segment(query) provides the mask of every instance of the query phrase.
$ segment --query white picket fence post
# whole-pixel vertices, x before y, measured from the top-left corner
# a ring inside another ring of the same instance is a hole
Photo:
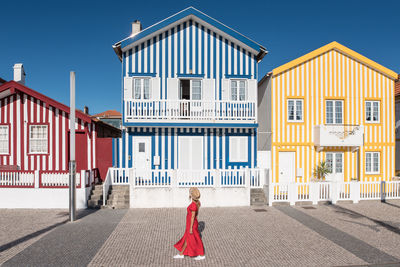
[[[39,170],[35,170],[34,173],[34,188],[39,188],[40,186],[40,181],[39,176],[40,178],[40,172]]]
[[[319,183],[313,182],[314,183],[310,183],[309,190],[310,190],[309,195],[310,193],[310,199],[314,205],[317,204],[318,204],[319,196]]]
[[[288,196],[289,204],[291,205],[295,205],[295,203],[297,196],[296,198],[297,192],[297,188],[295,183],[292,183],[288,184]]]
[[[360,186],[359,182],[351,182],[350,185],[350,199],[354,200],[353,201],[353,203],[358,203],[360,198]]]

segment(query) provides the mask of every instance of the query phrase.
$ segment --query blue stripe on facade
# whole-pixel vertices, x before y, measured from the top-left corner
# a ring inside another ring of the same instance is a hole
[[[211,140],[210,135],[211,132],[210,129],[207,129],[207,150],[204,152],[207,153],[208,157],[207,158],[207,169],[210,169],[211,168],[210,163],[210,159],[211,155],[210,150],[210,144]]]
[[[169,137],[168,132],[168,128],[166,128],[164,134],[165,132],[165,155],[164,159],[165,163],[165,167],[163,168],[168,169],[168,162],[170,159],[168,157],[168,135]]]
[[[145,57],[144,53],[144,49],[145,43],[142,43],[141,46],[141,52],[140,50],[141,56],[141,65],[140,63],[141,67],[141,72],[145,72],[146,70],[144,68]]]
[[[174,55],[175,57],[174,53],[174,49],[175,45],[174,47],[175,39],[175,34],[174,32],[175,28],[172,28],[171,31],[171,77],[174,77],[175,75],[175,70],[174,68],[175,66]]]
[[[151,156],[152,154],[151,159],[151,163],[152,169],[155,169],[154,161],[155,149],[155,130],[153,127],[151,138],[151,147],[152,151]]]
[[[160,161],[159,164],[160,162],[159,168],[162,168],[163,164],[161,155],[162,155],[162,144],[161,146],[162,142],[162,129],[160,128],[157,129],[158,133],[158,154],[156,154],[160,157]]]
[[[231,55],[231,70],[230,74],[234,74],[234,46],[235,46],[233,42],[230,43]]]
[[[207,56],[207,78],[210,78],[210,65],[211,57],[210,40],[210,36],[211,32],[208,28],[207,33],[207,53],[208,51]]]
[[[184,22],[183,25],[183,68],[182,72],[185,73],[187,72],[186,59],[186,48],[187,50],[186,41],[187,36],[186,31],[186,22]]]
[[[132,52],[133,52],[131,48],[129,51],[128,65],[125,70],[124,73],[125,76],[125,73],[132,71],[132,65],[133,67],[132,60]],[[126,61],[127,60],[123,61],[126,62]]]
[[[221,35],[219,38],[219,54],[220,58],[219,71],[219,77],[220,79],[224,78],[222,76],[222,52],[223,40]],[[220,81],[219,84],[219,100],[222,100],[222,86]]]
[[[125,148],[125,143],[126,131],[124,131],[122,137],[122,157],[123,159],[121,163],[122,168],[125,168],[125,155],[126,157]]]
[[[205,57],[204,50],[205,52],[204,36],[205,31],[204,26],[201,26],[201,40],[202,38],[201,43],[202,45],[201,46],[202,50],[201,55],[201,73],[205,73],[205,66],[204,68]]]
[[[180,67],[180,48],[181,50],[180,44],[181,36],[180,25],[178,25],[177,28],[177,32],[178,36],[177,41],[177,73],[180,73],[181,72]]]
[[[138,71],[138,46],[136,46],[135,49],[135,72]]]
[[[228,63],[229,63],[228,58],[228,47],[229,49],[228,41],[229,40],[225,39],[225,67],[224,72],[225,76],[231,73],[228,72],[229,68]]]
[[[192,24],[192,20],[190,20],[189,23],[189,70],[193,71],[193,61],[192,63],[193,48],[192,43],[193,45],[193,39],[192,30],[193,32]]]
[[[217,72],[216,67],[216,56],[217,52],[216,45],[218,39],[216,34],[214,31],[213,37],[214,35],[213,42],[213,76],[214,78],[218,77],[216,75]],[[217,96],[218,95],[217,92],[218,88],[216,88],[216,81],[215,79],[214,84],[215,82],[214,87],[216,89],[214,93],[215,93],[215,95],[214,99],[218,99]]]
[[[119,139],[113,138],[112,141],[112,167],[113,167],[117,166],[115,160],[115,151],[116,147],[115,142]]]
[[[175,153],[177,153],[177,151],[175,151],[175,142],[177,142],[177,140],[175,140],[175,130],[173,127],[171,130],[171,160],[170,158],[171,162],[171,168],[175,168]]]
[[[151,41],[149,39],[147,42],[147,56],[146,54],[147,58],[147,67],[146,71],[150,73],[150,51],[151,47],[150,45]]]
[[[169,52],[168,47],[169,49],[168,38],[168,30],[165,34],[165,57],[164,55],[165,61],[165,77],[170,77],[168,76],[169,74],[168,70],[169,62],[168,58],[169,56]],[[167,88],[167,79],[165,79],[164,82],[164,88]],[[167,89],[165,89],[165,99],[167,99],[168,98]]]
[[[251,167],[256,167],[257,165],[257,129],[252,130],[254,131],[254,136],[253,134],[254,142],[253,152],[254,154],[254,166]]]
[[[198,67],[198,63],[200,62],[199,53],[199,36],[198,23],[195,23],[195,28],[194,26],[195,34],[195,51],[196,65],[195,69],[197,74],[201,73],[199,68]]]
[[[247,50],[243,49],[241,54],[242,66],[242,70],[241,74],[244,75],[246,74],[246,51]]]
[[[153,40],[153,69],[152,71],[157,73],[158,70],[156,68],[156,47],[157,37],[154,37]]]
[[[158,73],[159,71],[159,77],[161,78],[163,77],[162,68],[162,56],[163,58],[162,49],[162,44],[163,34],[160,34],[159,37],[159,68]],[[161,79],[160,86],[160,99],[163,99],[163,82]]]

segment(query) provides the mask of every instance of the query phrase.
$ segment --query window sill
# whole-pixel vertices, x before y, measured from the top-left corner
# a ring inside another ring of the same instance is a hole
[[[45,153],[30,153],[26,154],[29,156],[40,155],[49,155],[49,153],[47,152],[43,152]]]

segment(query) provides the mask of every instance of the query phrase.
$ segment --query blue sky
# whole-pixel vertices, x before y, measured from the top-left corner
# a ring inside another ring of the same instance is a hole
[[[26,85],[65,104],[69,104],[69,71],[74,70],[77,74],[77,107],[83,109],[83,105],[88,105],[92,114],[109,109],[120,109],[121,65],[111,46],[130,34],[132,21],[139,19],[145,28],[189,6],[193,6],[263,45],[269,52],[259,66],[260,77],[274,68],[328,43],[332,41],[336,41],[399,73],[400,69],[400,1],[357,1],[353,0],[323,1],[214,1],[74,1],[17,1],[3,0],[0,18],[0,77],[8,80],[12,79],[12,67],[14,63],[23,62],[27,75]]]

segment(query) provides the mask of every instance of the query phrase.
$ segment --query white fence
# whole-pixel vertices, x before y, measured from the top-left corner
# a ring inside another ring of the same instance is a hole
[[[243,187],[247,185],[253,188],[262,188],[267,180],[269,174],[268,170],[262,169],[224,169],[202,170],[141,170],[122,168],[109,168],[104,186],[117,185],[131,184],[135,187],[190,187],[194,186],[199,187]],[[104,188],[104,192],[108,192],[108,188]]]
[[[212,121],[216,120],[255,121],[257,117],[257,109],[256,102],[250,101],[226,101],[182,100],[132,100],[125,100],[125,118],[128,120],[138,120],[147,119],[162,120],[167,119],[171,120],[180,119],[187,119]]]
[[[53,188],[62,187],[69,187],[69,173],[68,171],[62,172],[48,172],[42,171],[40,175],[40,187],[55,187]],[[81,175],[80,173],[76,173],[76,187],[80,187],[81,185]],[[85,174],[85,171],[82,172]],[[86,178],[86,174],[84,177]]]
[[[3,187],[34,187],[35,183],[35,172],[33,171],[0,171],[0,186]]]
[[[268,204],[271,205],[275,202],[288,202],[292,205],[298,202],[302,202],[309,201],[316,205],[320,201],[330,201],[334,203],[347,200],[357,203],[361,200],[386,199],[400,199],[400,181],[386,181],[382,182],[343,182],[339,183],[333,182],[320,182],[298,183],[270,183],[268,186]]]

